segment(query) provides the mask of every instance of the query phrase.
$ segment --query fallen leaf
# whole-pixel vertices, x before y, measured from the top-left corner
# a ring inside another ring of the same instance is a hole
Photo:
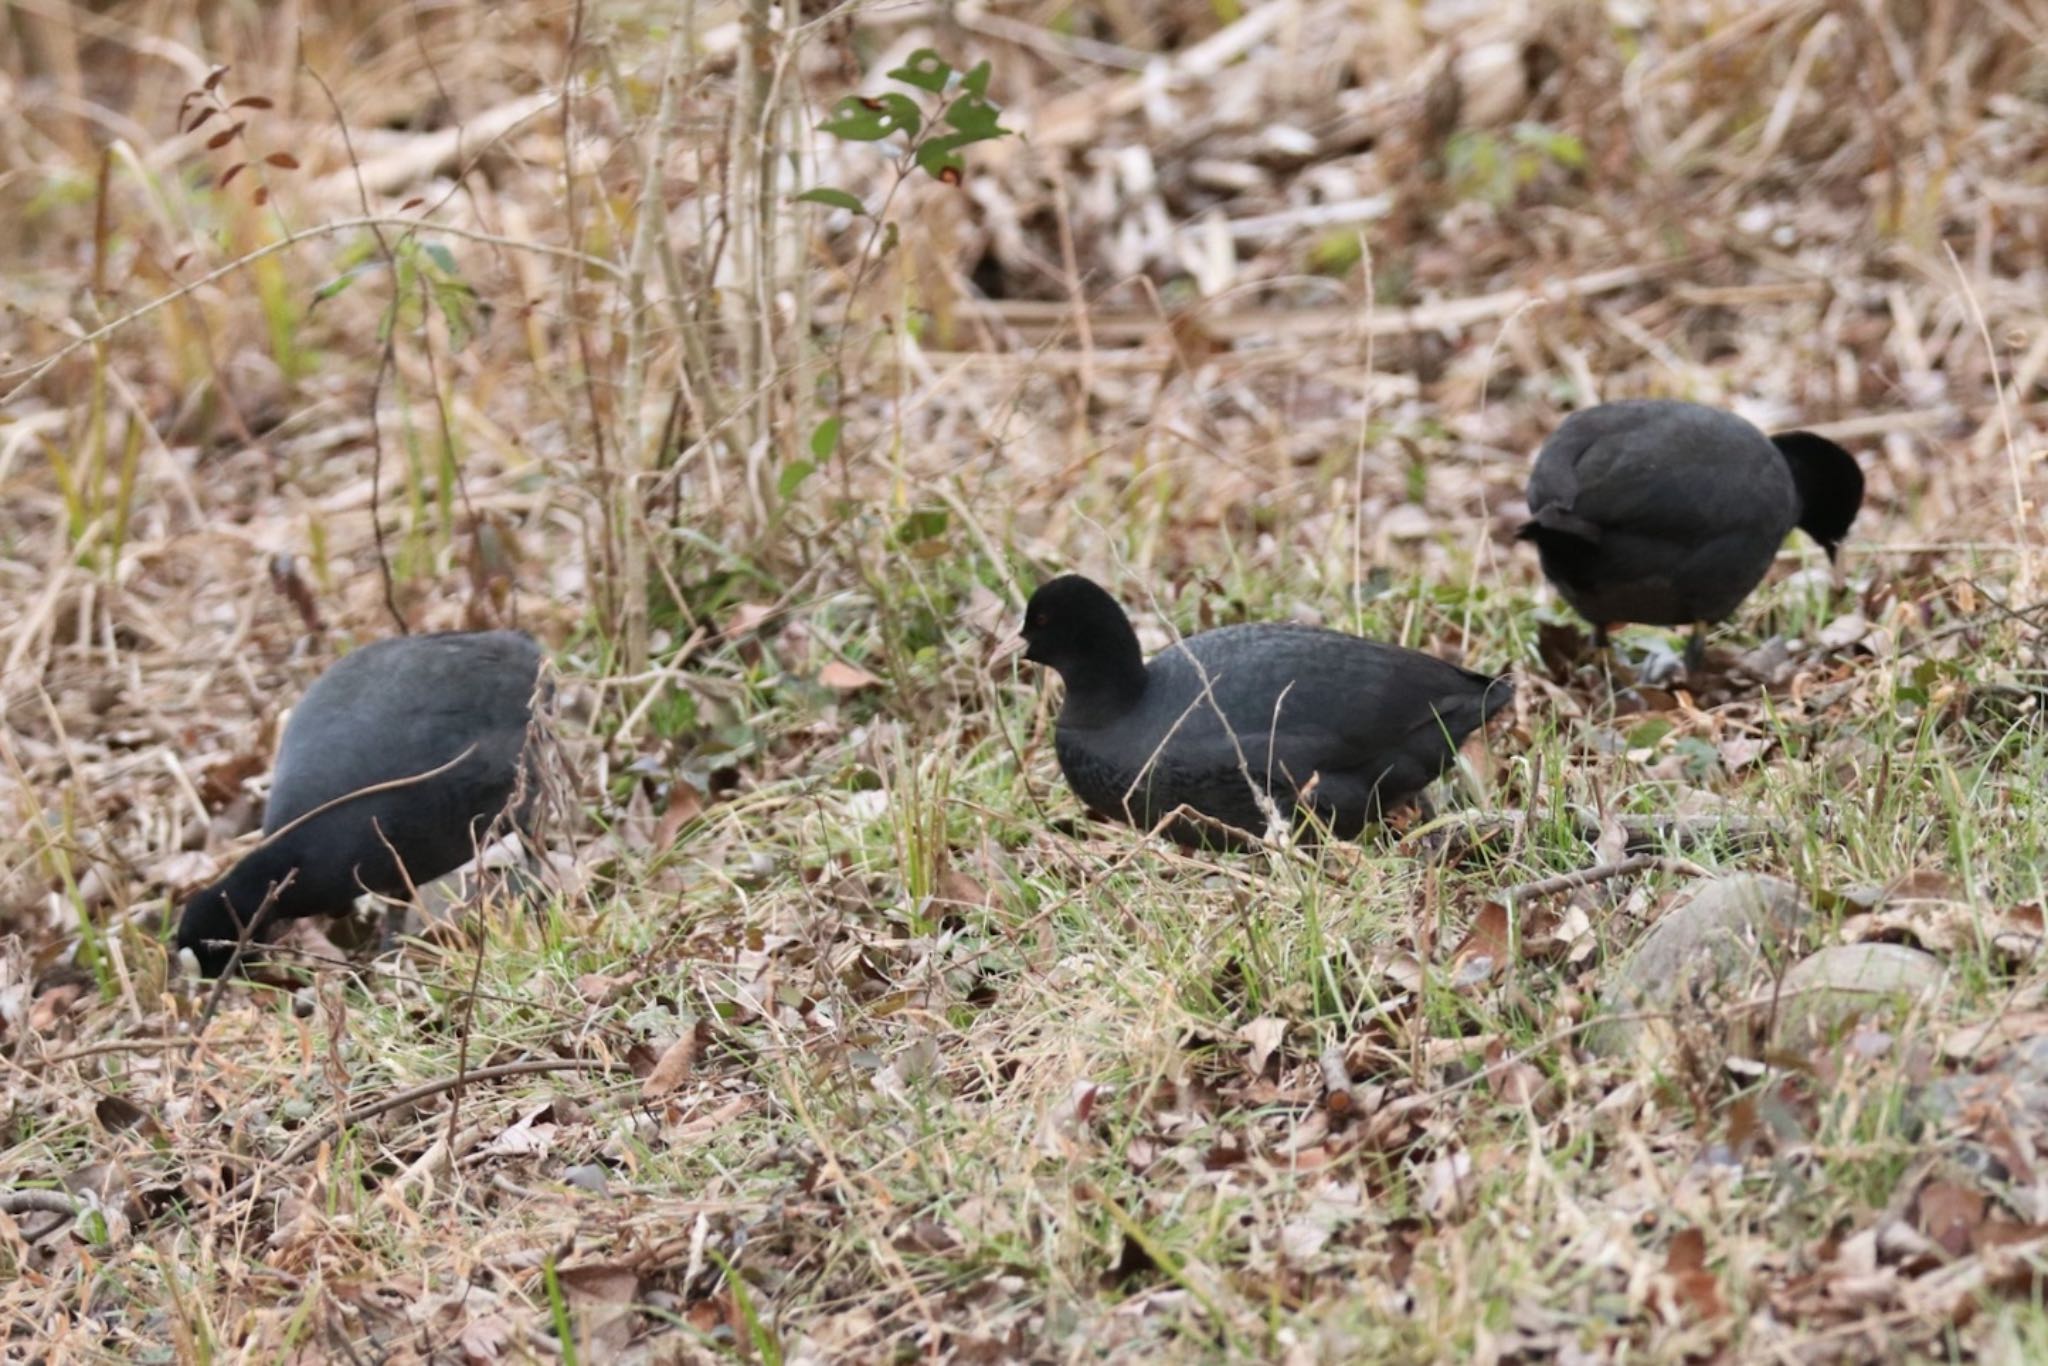
[[[1922,1186],[1917,1198],[1917,1228],[1952,1258],[1960,1258],[1971,1252],[1976,1244],[1978,1230],[1984,1221],[1987,1205],[1986,1197],[1980,1192],[1945,1180],[1935,1179]]]
[[[1422,963],[1415,954],[1406,950],[1381,950],[1375,953],[1374,967],[1396,986],[1407,992],[1414,993],[1421,989],[1424,977]]]
[[[1505,907],[1500,902],[1488,902],[1451,958],[1453,987],[1468,987],[1486,981],[1505,967],[1510,960],[1512,949],[1508,916]]]
[[[632,1268],[618,1264],[600,1263],[561,1268],[556,1276],[572,1303],[586,1314],[582,1336],[590,1359],[613,1359],[631,1343],[634,1318],[632,1306],[640,1296],[640,1277]]]
[[[643,1081],[641,1093],[643,1100],[653,1100],[672,1093],[686,1080],[693,1066],[698,1047],[696,1030],[690,1027],[664,1051],[652,1071]]]
[[[1429,1213],[1441,1219],[1455,1218],[1461,1209],[1469,1192],[1474,1161],[1469,1152],[1461,1150],[1438,1158],[1430,1163],[1423,1180],[1422,1204]]]
[[[1706,1268],[1706,1244],[1703,1232],[1694,1226],[1675,1233],[1668,1250],[1664,1273],[1669,1282],[1671,1310],[1682,1309],[1694,1317],[1702,1319],[1719,1318],[1727,1312],[1720,1296],[1717,1278]]]
[[[85,994],[85,986],[79,983],[65,983],[45,992],[36,999],[29,1013],[28,1026],[31,1032],[41,1034],[52,1030]]]
[[[665,850],[672,846],[683,827],[703,813],[705,804],[702,794],[689,782],[679,778],[671,783],[666,810],[654,830],[652,846],[655,850]]]
[[[544,1155],[552,1145],[559,1127],[551,1122],[538,1122],[541,1116],[552,1111],[554,1104],[550,1101],[535,1108],[499,1134],[480,1151],[488,1154],[503,1156],[529,1156]]]
[[[102,1128],[111,1134],[137,1128],[143,1136],[153,1139],[161,1136],[161,1129],[143,1108],[122,1097],[105,1094],[96,1103],[94,1109],[95,1116]]]
[[[728,641],[754,631],[775,614],[775,608],[769,605],[747,602],[742,602],[735,606],[723,625],[722,633]]]
[[[1775,742],[1770,738],[1731,737],[1720,741],[1717,747],[1723,767],[1732,773],[1747,767],[1762,758]]]
[[[617,999],[624,989],[637,979],[638,974],[613,975],[591,972],[580,975],[575,982],[578,994],[586,1001],[592,1004],[608,1004]]]
[[[1268,1016],[1253,1020],[1238,1031],[1238,1038],[1250,1046],[1246,1066],[1253,1076],[1262,1075],[1268,1062],[1283,1040],[1288,1024],[1285,1019]]]
[[[987,907],[990,903],[989,893],[975,879],[952,868],[946,868],[939,873],[936,884],[934,899],[939,902],[968,907]]]
[[[820,671],[818,681],[825,687],[842,692],[852,692],[878,685],[881,680],[861,669],[835,659],[827,662]]]
[[[467,1362],[478,1363],[497,1361],[511,1337],[511,1327],[500,1315],[486,1314],[468,1321],[458,1335],[458,1344]]]

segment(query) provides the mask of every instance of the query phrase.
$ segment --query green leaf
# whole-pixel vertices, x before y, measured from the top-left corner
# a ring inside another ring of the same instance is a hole
[[[976,96],[985,97],[991,72],[990,62],[984,60],[962,76],[961,85],[964,90]]]
[[[473,333],[471,317],[477,303],[475,291],[465,283],[458,281],[438,281],[431,284],[432,296],[449,329],[451,347],[458,351],[463,350]]]
[[[915,138],[923,127],[923,112],[916,102],[907,96],[891,92],[884,92],[878,98],[890,123],[891,131],[902,131],[907,137]]]
[[[1629,731],[1624,742],[1628,749],[1634,750],[1647,749],[1652,747],[1673,730],[1673,726],[1671,722],[1659,718],[1644,722]]]
[[[359,268],[350,270],[320,286],[314,291],[310,306],[315,306],[344,292],[356,282],[362,272]]]
[[[966,134],[955,133],[931,138],[918,145],[915,154],[916,164],[935,179],[957,181],[964,173],[965,161],[957,152],[957,148],[979,140]]]
[[[949,104],[943,116],[947,123],[977,141],[1001,137],[1010,131],[1000,125],[1000,109],[984,97],[973,94],[964,94]]]
[[[830,457],[837,448],[843,424],[843,418],[836,416],[824,420],[814,429],[809,442],[810,451],[815,459],[822,461]]]
[[[817,467],[809,461],[797,461],[784,467],[778,479],[777,485],[778,497],[785,501],[791,498],[815,472]]]
[[[891,92],[876,97],[846,96],[834,105],[831,118],[819,125],[818,131],[850,141],[878,141],[900,132],[914,138],[922,126],[922,115],[917,105],[907,96]]]
[[[950,514],[945,508],[927,508],[917,510],[905,517],[895,530],[893,538],[898,545],[907,545],[935,539],[944,535],[950,524]]]
[[[439,243],[425,243],[423,249],[436,266],[444,273],[450,276],[458,276],[459,272],[455,258],[449,248]]]
[[[862,201],[852,193],[832,187],[817,187],[794,196],[796,202],[808,202],[846,209],[865,217],[866,210]]]
[[[933,49],[921,48],[911,53],[902,66],[886,72],[888,79],[933,93],[942,92],[955,69]]]
[[[849,141],[877,141],[890,135],[892,126],[879,102],[849,95],[836,102],[829,118],[818,126],[818,131]]]

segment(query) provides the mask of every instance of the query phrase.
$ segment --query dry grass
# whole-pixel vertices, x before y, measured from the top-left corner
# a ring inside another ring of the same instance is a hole
[[[15,3],[0,25],[0,507],[1,1314],[23,1359],[1461,1359],[2026,1359],[2043,1351],[2044,1106],[1930,1100],[2048,1028],[2039,947],[2048,838],[2040,508],[2048,503],[2048,4],[1347,4],[1337,0],[967,7],[569,4]],[[1422,830],[1330,850],[1200,859],[1082,822],[1051,763],[1048,695],[987,656],[1037,577],[1071,565],[1113,582],[1149,637],[1260,615],[1323,619],[1519,674],[1515,712]],[[521,624],[556,652],[577,799],[554,844],[562,889],[535,905],[492,895],[400,954],[206,992],[166,964],[166,916],[249,840],[280,713],[339,649],[406,629]],[[1718,640],[1732,664],[1690,695],[1597,678],[1512,532],[1528,455],[1570,405],[1640,394],[1682,395],[1830,433],[1859,452],[1871,491],[1837,587],[1803,546]],[[1922,944],[1948,969],[1939,998],[1840,1047],[1748,1055],[1733,1007],[1687,1016],[1658,1068],[1588,1053],[1585,1027],[1641,928],[1702,871],[1782,872],[1824,901],[1812,938]],[[990,65],[1011,138],[972,147],[957,189],[811,130],[919,46]],[[824,184],[880,207],[897,234],[792,195]]]

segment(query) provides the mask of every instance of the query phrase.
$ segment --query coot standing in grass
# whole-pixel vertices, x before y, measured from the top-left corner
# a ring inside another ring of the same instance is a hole
[[[1149,828],[1182,805],[1230,831],[1182,817],[1167,832],[1185,844],[1233,845],[1268,826],[1254,791],[1269,794],[1282,818],[1348,839],[1419,792],[1452,763],[1461,741],[1510,699],[1512,684],[1418,652],[1330,630],[1287,624],[1250,624],[1213,629],[1181,640],[1146,663],[1129,619],[1110,594],[1085,577],[1067,574],[1042,585],[1028,603],[1023,630],[1027,658],[1058,671],[1067,688],[1054,737],[1060,767],[1078,796],[1097,814]]]
[[[1853,457],[1838,445],[1812,433],[1794,432],[1769,437],[1737,415],[1689,402],[1633,399],[1590,407],[1569,416],[1540,450],[1528,482],[1529,517],[1517,537],[1535,542],[1544,573],[1570,605],[1594,626],[1596,646],[1606,648],[1609,623],[1695,626],[1685,658],[1690,670],[1701,664],[1706,624],[1727,618],[1762,580],[1787,533],[1797,525],[1834,557],[1861,505],[1865,481]]]
[[[469,861],[489,827],[517,795],[522,823],[532,810],[536,775],[528,735],[542,659],[537,643],[521,631],[413,635],[369,644],[348,654],[319,677],[292,711],[280,742],[263,823],[266,839],[227,874],[186,903],[177,933],[178,946],[191,949],[209,977],[227,970],[247,926],[250,941],[279,919],[346,913],[362,891],[397,897]]]

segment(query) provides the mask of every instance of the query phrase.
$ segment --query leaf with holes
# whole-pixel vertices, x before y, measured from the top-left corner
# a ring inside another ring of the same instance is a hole
[[[948,105],[944,113],[945,122],[967,136],[970,141],[980,141],[1002,137],[1011,131],[1000,125],[1000,109],[985,98],[971,93],[961,96]]]
[[[877,97],[846,96],[836,103],[830,116],[817,130],[848,141],[877,141],[899,134],[914,138],[922,128],[922,112],[909,97],[893,93],[886,93]]]
[[[964,174],[965,164],[957,149],[980,139],[964,134],[956,133],[931,138],[920,144],[916,150],[915,156],[918,166],[934,178],[954,183]]]
[[[920,48],[911,53],[902,65],[887,72],[888,79],[933,93],[944,90],[955,68],[931,48]]]

